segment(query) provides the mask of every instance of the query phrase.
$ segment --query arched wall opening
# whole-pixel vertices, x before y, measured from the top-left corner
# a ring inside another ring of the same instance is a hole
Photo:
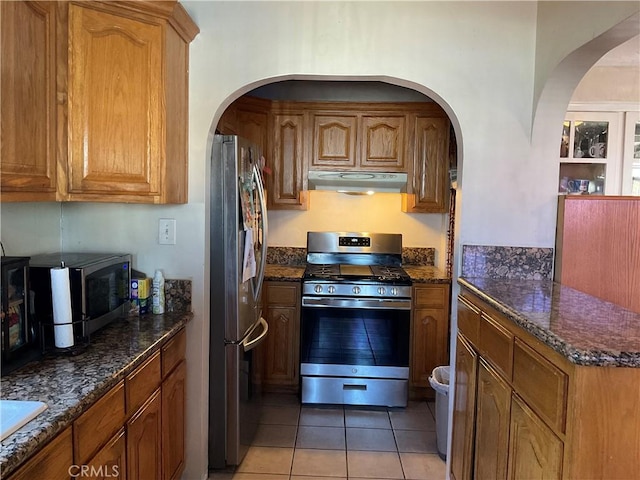
[[[531,141],[532,146],[531,159],[542,159],[547,167],[549,185],[556,186],[558,182],[559,170],[559,151],[561,127],[574,91],[586,74],[605,54],[634,37],[640,35],[640,12],[629,17],[576,49],[564,58],[551,73],[542,91],[534,112]]]
[[[311,191],[310,208],[306,211],[284,210],[269,210],[270,242],[271,246],[306,247],[306,232],[312,230],[324,230],[377,231],[403,233],[403,245],[410,247],[434,247],[436,251],[436,265],[444,271],[446,265],[447,247],[448,214],[406,214],[401,212],[401,194],[378,194],[371,197],[348,196],[337,193]],[[336,91],[353,81],[353,90],[369,85],[381,84],[388,87],[401,87],[396,90],[408,89],[410,101],[431,101],[439,105],[449,117],[457,145],[457,167],[459,171],[462,163],[461,145],[462,137],[460,123],[451,105],[435,92],[427,87],[404,79],[386,76],[363,76],[287,75],[259,80],[239,88],[227,97],[217,109],[210,126],[209,137],[213,135],[223,113],[237,99],[262,87],[274,86],[281,82],[293,81],[297,84],[321,85],[326,91],[334,82]],[[384,99],[391,88],[378,92],[377,99],[360,100],[379,102],[404,100]],[[344,209],[345,214],[335,215],[338,209]]]

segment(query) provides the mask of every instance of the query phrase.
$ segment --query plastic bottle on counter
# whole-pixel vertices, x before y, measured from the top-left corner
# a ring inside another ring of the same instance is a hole
[[[165,305],[165,280],[163,276],[162,271],[158,269],[155,272],[152,283],[152,314],[163,314]]]

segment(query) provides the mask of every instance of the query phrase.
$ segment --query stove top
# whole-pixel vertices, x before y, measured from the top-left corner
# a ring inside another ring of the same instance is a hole
[[[362,284],[381,284],[410,285],[411,281],[410,277],[400,266],[388,265],[317,264],[308,264],[303,277],[304,281],[317,281],[346,282]]]
[[[388,299],[409,299],[411,295],[411,279],[401,266],[402,252],[402,235],[396,234],[361,232],[309,232],[307,236],[307,267],[303,276],[303,300],[322,297],[343,299],[347,298]]]

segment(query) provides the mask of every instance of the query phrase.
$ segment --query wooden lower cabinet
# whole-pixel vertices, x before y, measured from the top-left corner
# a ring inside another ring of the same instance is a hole
[[[476,403],[476,416],[474,476],[479,479],[505,479],[507,474],[507,463],[509,443],[509,427],[511,404],[511,388],[500,376],[497,372],[482,359],[480,359],[478,369]]]
[[[125,387],[123,380],[98,400],[73,423],[74,450],[74,460],[77,465],[85,464],[125,423]]]
[[[185,353],[186,347],[186,332],[183,328],[157,352],[153,354],[124,379],[100,398],[75,420],[72,425],[53,439],[10,476],[9,480],[59,480],[73,478],[139,480],[172,480],[181,478],[185,463],[186,367]]]
[[[25,464],[10,476],[8,480],[35,480],[39,479],[54,480],[70,479],[70,468],[73,464],[73,453],[72,428],[69,427],[57,436],[35,455]]]
[[[449,299],[450,285],[446,285],[414,285],[413,290],[413,305],[411,323],[410,386],[412,397],[434,398],[434,393],[429,384],[429,378],[434,368],[449,364],[448,347],[449,321]]]
[[[476,388],[478,364],[478,354],[462,335],[458,334],[456,341],[456,349],[454,407],[453,418],[450,472],[453,480],[467,480],[471,478],[473,459],[476,401]]]
[[[510,437],[508,478],[512,480],[529,479],[536,479],[553,480],[562,478],[563,450],[563,443],[553,432],[517,395],[513,395],[510,428]],[[478,475],[477,478],[489,478]]]
[[[125,433],[125,428],[121,428],[114,437],[107,442],[89,462],[77,466],[81,472],[74,472],[72,469],[72,474],[79,473],[78,478],[93,480],[112,480],[114,479],[127,480],[127,453]]]
[[[260,347],[260,355],[263,364],[262,373],[262,387],[267,391],[297,392],[299,385],[299,357],[300,317],[300,284],[296,282],[281,282],[269,281],[265,283],[264,293],[265,317],[269,325],[269,332],[266,339]]]
[[[640,369],[634,368],[575,365],[469,292],[463,291],[458,303],[458,325],[450,474],[454,480],[485,479],[515,480],[594,479],[640,479],[640,429],[634,428],[640,415]],[[476,337],[472,342],[467,335]]]
[[[186,408],[185,404],[186,398],[186,361],[182,360],[164,380],[162,386],[162,478],[166,480],[180,478],[185,466],[185,420]]]
[[[156,390],[145,404],[127,423],[127,462],[128,480],[156,480],[161,478],[162,466],[162,432],[161,399],[160,390]]]

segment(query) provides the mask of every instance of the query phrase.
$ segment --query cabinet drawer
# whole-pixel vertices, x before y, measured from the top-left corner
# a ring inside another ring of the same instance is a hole
[[[184,328],[179,332],[162,347],[162,354],[161,358],[162,366],[162,378],[165,378],[185,356],[186,352],[186,331]]]
[[[440,286],[431,286],[427,287],[414,287],[414,295],[413,301],[415,307],[423,307],[427,306],[432,307],[442,307],[446,305],[448,288]]]
[[[544,419],[559,432],[565,432],[566,401],[568,382],[568,375],[556,367],[516,337],[514,347],[513,378],[513,385],[520,396]]]
[[[458,330],[474,345],[478,345],[481,315],[480,310],[468,301],[462,296],[458,296]]]
[[[272,304],[292,306],[296,306],[299,301],[299,297],[297,285],[294,284],[290,285],[268,285],[266,299],[267,304]]]
[[[75,464],[84,464],[121,428],[125,421],[125,401],[124,382],[122,381],[101,398],[75,421],[73,427],[74,451]]]
[[[507,379],[511,379],[512,370],[514,337],[512,333],[499,324],[495,319],[483,313],[481,317],[479,332],[478,346],[483,356],[487,359],[506,376]]]
[[[73,465],[72,442],[71,428],[67,428],[50,442],[34,456],[21,468],[11,476],[9,480],[53,479],[69,479],[69,469]]]
[[[126,410],[128,415],[133,414],[151,395],[160,385],[161,381],[161,366],[160,351],[157,351],[133,372],[126,377],[125,384]]]

